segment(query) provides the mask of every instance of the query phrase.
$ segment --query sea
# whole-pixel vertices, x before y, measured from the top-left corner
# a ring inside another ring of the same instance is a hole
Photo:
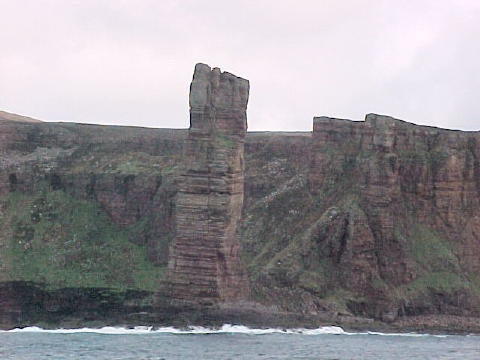
[[[392,334],[373,332],[352,333],[333,326],[314,329],[254,329],[236,325],[225,325],[218,329],[211,329],[200,327],[192,327],[187,329],[142,327],[128,328],[105,327],[98,329],[65,329],[47,330],[34,327],[4,331],[0,331],[0,359],[13,359],[17,360],[30,359],[82,359],[86,360],[123,359],[139,360],[143,359],[160,360],[193,359],[197,360],[232,359],[327,359],[331,360],[358,359],[380,360],[423,359],[441,360],[446,359],[480,360],[480,335],[436,335],[412,333]]]

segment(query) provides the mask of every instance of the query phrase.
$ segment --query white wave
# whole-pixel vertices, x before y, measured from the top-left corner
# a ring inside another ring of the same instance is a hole
[[[169,327],[154,328],[151,326],[137,326],[132,328],[116,327],[88,328],[84,328],[66,329],[62,328],[58,329],[44,329],[37,327],[16,328],[11,330],[0,331],[0,333],[46,333],[63,334],[90,333],[114,335],[147,334],[158,333],[181,334],[228,334],[228,333],[257,335],[281,333],[282,334],[300,334],[309,335],[332,334],[346,334],[342,328],[334,326],[328,326],[315,329],[291,329],[269,328],[259,329],[261,328],[251,328],[241,325],[236,325],[224,324],[221,328],[215,329],[198,326],[191,326],[184,329]]]
[[[435,337],[444,338],[448,336],[448,335],[427,334],[417,333],[390,333],[374,332],[368,331],[370,332],[364,333],[370,335],[389,336],[394,336],[413,337],[420,337],[431,336]]]
[[[15,333],[48,333],[63,334],[86,333],[109,334],[109,335],[126,334],[146,334],[151,333],[152,327],[139,326],[132,328],[113,327],[91,328],[82,328],[66,329],[62,328],[58,329],[43,329],[38,327],[32,326],[34,327],[17,328],[10,330],[0,332]]]
[[[294,329],[268,328],[261,329],[259,328],[251,328],[241,325],[224,324],[221,328],[215,329],[198,326],[193,326],[183,329],[168,327],[155,328],[151,326],[137,326],[132,328],[116,327],[88,328],[84,328],[66,329],[62,328],[58,329],[44,329],[37,327],[16,328],[11,330],[0,330],[0,333],[46,333],[63,334],[90,333],[112,335],[139,335],[160,333],[173,334],[199,334],[246,334],[253,335],[276,334],[322,335],[326,335],[330,334],[337,335],[365,335],[388,336],[396,336],[419,337],[427,336],[444,337],[448,335],[436,335],[412,333],[392,333],[370,332],[345,332],[341,327],[335,326],[326,326],[313,329],[298,328]]]

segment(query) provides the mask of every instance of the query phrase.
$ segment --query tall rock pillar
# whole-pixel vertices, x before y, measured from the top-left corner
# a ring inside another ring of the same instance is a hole
[[[170,295],[173,299],[203,304],[234,301],[244,299],[248,296],[248,284],[246,274],[240,260],[240,246],[237,234],[237,227],[241,217],[244,193],[244,143],[247,127],[246,111],[249,92],[249,82],[217,68],[212,69],[204,64],[197,64],[190,89],[190,127],[185,149],[185,168],[178,182],[178,191],[176,205],[176,234],[172,245],[168,271],[168,280]]]

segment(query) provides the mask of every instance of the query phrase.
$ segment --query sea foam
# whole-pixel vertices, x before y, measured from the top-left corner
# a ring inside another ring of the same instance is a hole
[[[365,335],[388,336],[396,336],[419,337],[426,336],[445,337],[448,335],[436,335],[412,333],[393,333],[371,332],[346,332],[341,327],[335,326],[325,326],[314,329],[296,328],[292,329],[270,328],[251,328],[241,325],[224,324],[222,327],[216,329],[198,326],[192,326],[182,329],[171,327],[165,327],[155,328],[151,326],[138,326],[130,328],[120,327],[84,328],[66,329],[62,328],[58,329],[44,329],[37,327],[16,328],[11,330],[0,330],[0,333],[42,333],[65,334],[88,333],[111,335],[134,335],[157,334],[161,333],[168,334],[190,335],[223,334],[241,334],[254,335],[277,334],[321,335]]]
[[[342,328],[334,326],[328,326],[315,329],[290,329],[268,328],[263,329],[257,328],[251,328],[241,325],[236,325],[224,324],[221,328],[215,329],[198,326],[192,326],[182,329],[171,327],[165,327],[155,328],[151,326],[137,326],[132,328],[116,327],[88,328],[62,329],[44,329],[37,327],[16,328],[11,330],[0,331],[0,333],[48,333],[63,334],[86,333],[91,333],[113,335],[148,334],[162,333],[175,334],[226,334],[230,333],[239,334],[249,334],[256,335],[280,333],[285,334],[303,334],[308,335],[331,334],[346,334]]]

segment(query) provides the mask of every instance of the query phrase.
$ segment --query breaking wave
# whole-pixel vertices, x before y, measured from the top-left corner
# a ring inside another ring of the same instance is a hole
[[[412,333],[392,333],[370,332],[346,332],[341,327],[333,326],[327,326],[311,329],[298,328],[294,329],[268,328],[263,329],[257,328],[251,328],[241,325],[236,325],[224,324],[222,327],[215,329],[198,326],[192,326],[182,329],[171,327],[162,327],[158,328],[150,326],[138,326],[130,328],[120,327],[87,328],[65,329],[44,329],[37,327],[16,328],[11,330],[0,330],[0,333],[43,333],[64,334],[89,333],[111,335],[134,335],[157,334],[161,333],[170,334],[198,335],[215,334],[245,334],[254,335],[277,334],[323,335],[365,335],[388,336],[398,336],[419,337],[426,336],[445,337],[448,335],[436,335]]]

